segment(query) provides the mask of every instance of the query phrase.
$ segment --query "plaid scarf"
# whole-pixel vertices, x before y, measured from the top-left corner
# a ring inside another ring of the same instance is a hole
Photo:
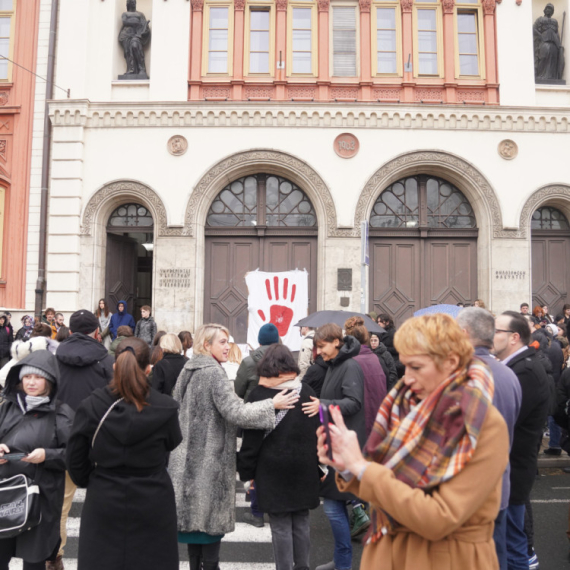
[[[397,383],[384,400],[380,408],[372,431],[364,450],[366,458],[387,467],[393,471],[397,479],[404,482],[413,488],[420,488],[427,492],[455,476],[465,467],[475,451],[481,427],[493,397],[494,385],[491,372],[483,361],[475,356],[466,369],[460,369],[439,385],[435,391],[421,401],[407,388],[402,379]],[[397,527],[399,523],[385,512],[371,506],[371,526],[365,542],[374,543],[383,535]],[[381,528],[380,513],[390,522]]]

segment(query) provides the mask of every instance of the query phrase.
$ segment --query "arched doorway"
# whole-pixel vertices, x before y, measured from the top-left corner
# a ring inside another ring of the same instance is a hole
[[[154,223],[152,215],[148,209],[139,203],[129,203],[118,206],[108,218],[107,230],[105,296],[113,313],[119,300],[127,301],[128,309],[137,321],[140,317],[140,307],[152,304],[152,276]]]
[[[532,252],[532,285],[533,305],[548,305],[550,314],[555,315],[562,312],[562,306],[568,302],[567,293],[570,282],[570,225],[564,213],[551,206],[542,206],[533,213],[531,220]]]
[[[205,273],[204,322],[218,322],[228,327],[237,342],[246,343],[248,318],[247,307],[247,288],[245,282],[245,273],[257,269],[274,272],[305,268],[309,273],[309,312],[316,311],[317,272],[317,218],[313,205],[303,190],[289,180],[272,174],[261,173],[240,178],[226,185],[213,201],[207,214],[205,230]]]
[[[396,323],[401,323],[420,308],[441,303],[455,304],[459,302],[471,304],[477,296],[477,224],[474,212],[468,200],[459,189],[444,179],[424,174],[419,174],[396,181],[383,191],[374,204],[370,217],[370,308],[376,312],[386,312],[394,316]]]

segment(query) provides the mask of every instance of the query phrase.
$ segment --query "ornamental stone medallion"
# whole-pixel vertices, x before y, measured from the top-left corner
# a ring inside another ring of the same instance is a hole
[[[184,154],[187,150],[188,146],[188,142],[185,136],[177,135],[170,138],[167,144],[167,148],[170,153],[174,156],[180,156]]]
[[[343,133],[335,138],[333,146],[336,153],[339,157],[347,159],[352,158],[358,153],[359,149],[359,142],[356,136],[352,134],[348,133]]]
[[[513,141],[509,139],[505,139],[499,143],[498,148],[498,152],[501,157],[506,160],[511,160],[515,158],[518,154],[518,148],[517,144]]]

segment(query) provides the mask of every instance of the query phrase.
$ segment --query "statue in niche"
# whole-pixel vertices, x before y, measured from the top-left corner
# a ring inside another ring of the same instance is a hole
[[[127,66],[127,72],[123,75],[119,75],[119,80],[128,80],[149,79],[146,70],[144,48],[150,41],[151,32],[149,27],[150,21],[147,21],[143,13],[136,11],[136,0],[127,0],[127,11],[122,14],[122,27],[118,39],[123,48]]]
[[[549,2],[544,9],[544,16],[537,19],[533,25],[534,45],[535,77],[536,83],[547,84],[565,84],[562,75],[564,68],[564,49],[562,45],[558,30],[558,21],[552,17],[554,10],[554,6]]]

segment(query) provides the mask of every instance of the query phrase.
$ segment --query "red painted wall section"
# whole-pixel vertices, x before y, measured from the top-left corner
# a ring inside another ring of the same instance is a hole
[[[0,82],[0,182],[6,189],[2,266],[0,270],[0,307],[23,310],[25,301],[26,258],[28,227],[31,150],[35,88],[36,80],[33,74],[13,64],[11,82]],[[26,68],[35,71],[36,65],[39,14],[40,0],[19,0],[16,4],[13,56],[14,61]]]
[[[482,0],[485,59],[484,63],[485,79],[457,78],[455,68],[455,0],[441,0],[443,23],[442,39],[444,56],[442,77],[414,77],[413,73],[404,71],[402,77],[390,77],[372,76],[372,19],[371,0],[360,0],[357,4],[359,11],[359,76],[354,78],[330,77],[330,0],[317,0],[317,21],[314,28],[318,36],[318,77],[287,77],[285,69],[277,69],[280,53],[285,60],[287,56],[287,18],[288,0],[276,0],[274,45],[275,61],[275,73],[273,77],[244,77],[244,23],[248,8],[246,0],[234,0],[233,76],[207,77],[202,74],[202,50],[204,46],[202,19],[204,0],[192,0],[192,11],[189,84],[188,97],[190,101],[209,100],[256,100],[255,95],[263,94],[263,100],[318,101],[322,102],[349,101],[399,103],[499,105],[495,32],[495,0]],[[414,47],[413,26],[413,0],[400,0],[402,40],[402,64],[405,64]]]

